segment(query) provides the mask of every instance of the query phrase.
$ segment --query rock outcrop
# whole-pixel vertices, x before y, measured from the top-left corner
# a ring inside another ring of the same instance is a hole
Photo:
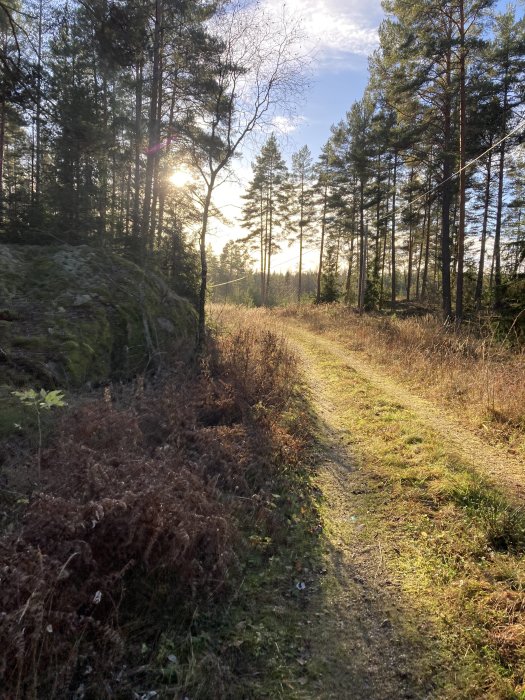
[[[128,378],[153,367],[192,342],[196,325],[195,311],[188,301],[174,294],[159,274],[144,271],[132,263],[112,253],[83,246],[65,246],[55,247],[0,245],[0,386],[4,389],[23,386],[73,388],[111,380]]]

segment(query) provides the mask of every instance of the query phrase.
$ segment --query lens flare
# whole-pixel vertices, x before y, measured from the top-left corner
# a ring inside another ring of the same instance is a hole
[[[193,178],[191,172],[187,168],[183,167],[178,167],[174,169],[169,177],[169,181],[173,186],[178,187],[183,187],[189,184]]]

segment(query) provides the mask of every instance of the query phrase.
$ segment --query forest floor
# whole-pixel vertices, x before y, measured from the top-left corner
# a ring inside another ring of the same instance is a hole
[[[265,323],[281,330],[298,356],[315,422],[314,482],[320,492],[322,574],[306,584],[313,589],[308,600],[304,646],[308,649],[299,685],[288,697],[376,699],[389,698],[525,698],[525,567],[522,556],[525,546],[522,475],[525,468],[511,456],[486,443],[444,411],[388,377],[336,341],[308,328],[304,322],[268,314]],[[233,324],[238,310],[225,308],[214,314],[224,322]]]

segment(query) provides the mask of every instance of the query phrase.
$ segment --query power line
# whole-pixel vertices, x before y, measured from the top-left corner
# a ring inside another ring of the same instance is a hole
[[[295,256],[284,261],[278,262],[273,265],[273,268],[279,267],[284,265],[290,262],[292,262],[300,258],[302,256],[299,254]],[[303,251],[303,253],[307,252],[308,251]]]
[[[210,288],[214,288],[230,284],[246,279],[247,275],[225,282],[211,285],[210,284]]]
[[[210,285],[210,288],[214,288],[230,284],[246,279],[248,275],[243,276],[226,282]],[[301,256],[299,255],[279,263],[277,263],[272,267],[276,268],[293,261],[299,258]],[[252,274],[258,274],[256,271]]]
[[[446,183],[456,177],[473,164],[478,161],[505,141],[525,125],[525,119],[518,123],[518,125],[502,138],[479,155],[464,165],[464,166],[444,180],[426,192],[412,200],[411,201],[408,206],[410,206],[419,200],[426,197]]]
[[[437,190],[447,182],[458,176],[462,172],[478,161],[497,147],[525,126],[525,119],[522,119],[511,131],[476,157],[468,162],[464,166],[444,180],[420,195],[406,203],[406,204],[395,212],[396,216],[397,215],[401,214],[412,207],[414,203],[427,197]],[[377,223],[383,223],[391,219],[394,212],[390,212],[379,219]]]

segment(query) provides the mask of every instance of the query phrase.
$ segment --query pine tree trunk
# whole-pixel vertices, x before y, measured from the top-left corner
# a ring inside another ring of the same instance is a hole
[[[128,240],[130,233],[130,225],[132,213],[131,210],[131,196],[132,174],[132,167],[131,162],[128,167],[126,182],[125,207],[125,232],[126,240]]]
[[[445,78],[446,83],[442,115],[443,119],[443,173],[441,223],[441,267],[442,289],[442,304],[444,320],[449,320],[452,316],[451,281],[451,248],[450,229],[451,185],[450,178],[452,174],[451,145],[452,129],[451,131],[452,108],[451,99],[451,48],[447,46]],[[449,19],[448,36],[449,44],[452,33],[452,20]]]
[[[356,214],[355,187],[355,181],[354,183],[354,193],[352,199],[353,200],[352,207],[352,225],[350,235],[350,246],[347,276],[345,286],[345,302],[348,306],[351,302],[351,288],[354,252],[354,246],[356,227]]]
[[[156,159],[160,138],[160,125],[157,118],[158,112],[158,100],[160,88],[161,27],[162,23],[162,0],[155,0],[155,19],[154,32],[153,55],[152,82],[148,126],[148,149],[146,165],[144,193],[141,229],[141,246],[143,258],[145,258],[146,252],[152,248],[152,243],[150,235],[150,229],[152,205],[153,179]]]
[[[324,185],[323,200],[323,207],[321,225],[321,236],[319,260],[317,279],[316,304],[319,304],[321,300],[321,284],[323,263],[324,247],[326,223],[326,218],[328,198],[328,188],[326,184]]]
[[[497,201],[496,222],[494,240],[494,250],[493,254],[494,262],[494,305],[497,310],[501,306],[503,294],[502,285],[501,262],[501,231],[502,225],[503,203],[504,176],[506,143],[504,140],[500,146],[500,154],[498,174],[498,186]],[[504,89],[503,110],[501,130],[503,136],[506,132],[507,124],[508,96],[508,67],[506,67],[504,78]]]
[[[393,307],[396,303],[396,221],[396,194],[397,176],[398,154],[396,149],[394,152],[393,188],[392,199],[392,218],[391,241],[391,301]]]
[[[304,205],[304,176],[301,172],[300,206],[299,238],[299,257],[298,280],[298,303],[300,304],[301,300],[302,290],[302,273],[303,251],[303,227]]]
[[[165,207],[166,189],[163,183],[157,183],[158,193],[158,243],[160,244],[163,228]],[[168,135],[168,139],[172,138],[174,127],[174,122],[176,98],[176,91],[174,87],[171,96],[169,117],[167,129]],[[158,118],[160,124],[162,100],[160,96],[159,101],[159,111]],[[172,77],[175,85],[178,78],[178,72],[175,71]],[[166,174],[166,169],[164,168],[159,171]],[[160,176],[157,173],[157,178]]]
[[[431,230],[432,208],[432,204],[429,200],[428,207],[428,215],[426,231],[425,242],[425,249],[424,264],[421,288],[421,299],[424,300],[426,299],[427,290],[427,286],[429,263],[430,241]],[[430,177],[429,180],[430,183]]]
[[[406,298],[407,302],[411,301],[412,270],[413,264],[414,231],[414,228],[412,218],[412,188],[414,176],[414,170],[411,168],[410,179],[410,191],[409,214],[409,237],[408,256],[409,254],[408,263],[408,268],[406,292]]]
[[[5,94],[4,91],[0,98],[0,226],[2,226],[4,222],[4,201],[5,197],[4,192],[4,162],[6,146],[5,141],[6,103]]]
[[[358,306],[359,312],[361,315],[364,309],[366,278],[366,252],[367,240],[366,229],[364,221],[364,182],[361,178],[360,185],[360,241],[359,264]]]
[[[459,221],[457,245],[456,305],[456,324],[461,323],[463,315],[465,238],[466,196],[466,174],[465,170],[466,160],[466,132],[467,128],[466,113],[466,61],[464,0],[460,0],[459,4],[460,14],[460,47],[459,70],[460,92],[460,164],[459,187]]]
[[[348,259],[348,267],[345,285],[345,304],[349,305],[351,301],[351,293],[352,271],[353,267],[354,245],[354,235],[351,236],[350,249]]]
[[[206,238],[211,200],[216,177],[216,173],[212,172],[207,187],[203,210],[202,226],[200,236],[200,251],[201,273],[198,306],[198,313],[197,354],[202,355],[205,345],[205,311],[207,288],[207,278],[208,272],[206,250]]]
[[[152,202],[149,229],[149,245],[153,251],[155,244],[157,221],[157,210],[159,206],[159,201],[161,186],[160,181],[162,152],[159,146],[155,153],[152,184]],[[162,110],[163,102],[163,62],[164,40],[164,31],[161,25],[160,34],[159,60],[158,79],[156,124],[156,143],[160,145],[161,137]],[[166,141],[169,145],[169,136],[172,132],[168,130],[168,135]],[[160,228],[158,233],[159,243],[162,233]]]
[[[382,308],[384,303],[384,286],[385,278],[386,256],[388,233],[388,227],[385,223],[382,244],[382,254],[381,265],[380,284],[379,307]],[[389,218],[389,200],[388,193],[385,202],[386,209],[384,219],[386,223]],[[390,190],[390,183],[391,173],[389,167],[388,171],[387,194]]]
[[[273,190],[273,173],[270,177],[268,203],[269,207],[268,226],[268,235],[267,258],[266,284],[265,295],[265,305],[268,305],[270,286],[271,264],[271,260],[273,241],[273,206],[274,204],[273,199],[274,195]]]
[[[140,206],[141,184],[141,157],[142,135],[142,117],[143,65],[142,60],[137,63],[135,70],[135,133],[134,176],[134,192],[133,205],[132,230],[136,252],[140,251]]]
[[[264,207],[264,195],[261,187],[260,194],[260,200],[259,204],[260,206],[260,282],[261,304],[264,305],[265,276],[265,242]]]
[[[413,256],[414,238],[413,227],[410,223],[409,229],[409,233],[408,268],[406,282],[406,301],[409,302],[411,301],[412,271],[413,263]]]
[[[474,300],[476,308],[479,312],[481,304],[483,293],[484,269],[485,264],[486,248],[490,199],[491,176],[492,164],[492,154],[489,154],[487,165],[487,171],[485,184],[483,217],[481,243],[479,263],[476,286]],[[492,146],[492,137],[489,145]]]
[[[381,266],[380,258],[381,256],[381,192],[380,188],[381,164],[381,157],[379,154],[378,158],[376,178],[377,193],[376,210],[376,228],[374,254],[373,274],[374,282],[374,294],[378,292],[380,270]]]
[[[41,88],[42,78],[42,53],[43,31],[42,27],[43,21],[43,0],[39,0],[38,13],[37,61],[36,98],[36,112],[35,117],[36,125],[35,160],[34,187],[34,202],[38,205],[40,200],[41,182],[41,160],[42,152],[41,139],[42,121],[41,117],[42,101],[42,92]]]
[[[420,300],[420,292],[421,270],[423,258],[423,249],[424,245],[426,228],[427,220],[427,215],[429,215],[429,206],[426,205],[424,209],[424,215],[422,228],[422,232],[419,251],[417,268],[416,283],[416,300]]]
[[[99,243],[103,246],[106,242],[107,212],[108,198],[108,178],[109,172],[108,155],[105,150],[101,155],[99,161],[99,165],[100,171],[99,176],[100,180],[98,196],[98,208],[99,220],[98,227]],[[106,76],[102,76],[102,118],[104,130],[106,130],[108,122],[108,89]]]
[[[441,292],[439,272],[441,267],[440,234],[440,230],[439,226],[441,219],[441,213],[437,207],[436,216],[436,226],[434,240],[434,262],[433,281],[434,287],[437,292]]]

